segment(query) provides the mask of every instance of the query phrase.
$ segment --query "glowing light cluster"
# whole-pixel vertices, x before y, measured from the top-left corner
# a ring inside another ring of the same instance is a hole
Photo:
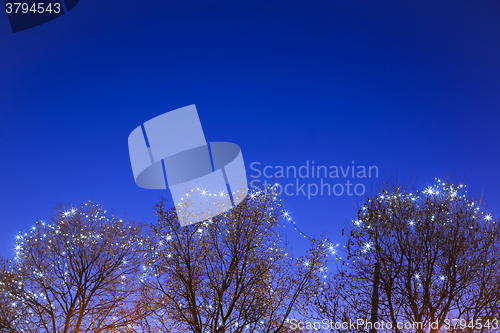
[[[82,282],[78,278],[78,272],[83,268],[78,265],[87,264],[84,260],[94,260],[86,273],[90,276],[105,268],[106,262],[99,263],[99,259],[107,254],[122,259],[119,263],[113,264],[113,270],[105,274],[120,276],[120,281],[114,293],[127,291],[130,286],[127,281],[126,272],[130,272],[134,249],[140,247],[140,237],[135,231],[137,227],[127,226],[122,220],[108,214],[101,206],[90,201],[79,207],[72,207],[59,211],[50,222],[38,221],[28,233],[19,233],[16,237],[14,262],[10,265],[10,280],[0,283],[0,292],[12,299],[12,307],[24,314],[18,318],[28,318],[27,323],[41,320],[39,316],[30,309],[37,308],[51,308],[58,313],[63,313],[62,305],[65,301],[61,297],[70,297],[64,295],[77,295]],[[120,318],[115,320],[110,318],[104,319],[107,325],[118,325],[124,319]],[[92,328],[92,321],[87,321],[86,325]],[[16,319],[15,323],[21,325],[21,319]]]
[[[359,256],[364,258],[357,257],[353,260],[373,258],[374,240],[381,239],[376,236],[381,232],[387,237],[393,237],[391,231],[394,227],[408,235],[414,234],[431,225],[439,229],[442,234],[446,235],[448,231],[456,225],[456,214],[460,214],[464,221],[460,227],[472,230],[479,228],[486,232],[497,223],[493,214],[484,210],[482,202],[471,197],[467,194],[466,185],[449,183],[437,178],[435,184],[427,187],[421,192],[408,193],[398,188],[391,192],[386,190],[369,199],[358,211],[358,219],[352,221],[353,229],[359,237]],[[432,281],[436,284],[445,284],[448,279],[442,272],[436,271],[432,273]],[[416,285],[421,287],[422,272],[414,272],[413,275]],[[399,207],[411,207],[411,209],[399,215]],[[391,224],[391,220],[396,224]]]

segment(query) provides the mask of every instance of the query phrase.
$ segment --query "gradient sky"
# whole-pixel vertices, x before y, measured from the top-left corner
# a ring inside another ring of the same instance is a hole
[[[132,218],[149,223],[155,221],[153,208],[162,194],[169,199],[169,191],[144,190],[135,185],[128,155],[127,137],[134,128],[153,117],[190,104],[196,104],[207,141],[228,141],[240,145],[249,175],[251,162],[274,166],[303,165],[308,161],[327,166],[377,165],[380,177],[361,181],[369,191],[390,176],[406,183],[416,176],[418,186],[425,187],[448,173],[467,184],[473,195],[483,195],[489,209],[500,211],[499,134],[500,112],[500,1],[464,0],[431,1],[265,0],[154,1],[83,0],[69,13],[48,23],[13,35],[6,14],[0,16],[0,254],[12,259],[16,232],[27,231],[37,220],[46,220],[60,202],[78,204],[91,198]],[[326,234],[341,242],[340,229],[354,217],[358,197],[345,196],[290,197],[286,204],[298,226],[307,234]],[[307,242],[289,226],[284,229],[293,247],[300,251]],[[346,181],[328,179],[329,184]]]

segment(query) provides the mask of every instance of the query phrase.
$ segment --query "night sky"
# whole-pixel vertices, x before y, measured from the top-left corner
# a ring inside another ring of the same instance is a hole
[[[16,233],[28,231],[36,221],[47,219],[59,203],[79,204],[90,198],[142,222],[155,223],[154,207],[161,195],[170,198],[168,190],[144,190],[135,185],[128,153],[127,137],[134,128],[159,114],[195,103],[207,141],[226,141],[240,145],[250,181],[255,173],[249,165],[299,167],[307,163],[328,166],[378,166],[378,177],[325,179],[329,184],[362,183],[368,193],[389,177],[406,183],[414,179],[422,189],[448,174],[467,184],[470,193],[484,197],[488,210],[500,213],[499,135],[500,111],[500,2],[496,0],[410,1],[295,0],[153,1],[82,0],[72,11],[46,24],[13,34],[6,13],[0,17],[0,255],[12,259]],[[318,235],[324,232],[334,241],[343,242],[339,231],[354,217],[356,204],[363,198],[344,194],[340,196],[290,196],[286,204],[295,222],[306,234]],[[288,224],[283,230],[298,255],[308,242]],[[298,179],[302,183],[319,183],[319,179]],[[282,184],[295,183],[297,179],[286,179]]]

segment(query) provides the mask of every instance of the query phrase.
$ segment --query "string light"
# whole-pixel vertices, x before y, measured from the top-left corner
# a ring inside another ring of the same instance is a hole
[[[276,192],[279,185],[278,183],[274,183],[276,184],[266,186],[260,189],[256,190],[249,189],[248,194],[248,198],[251,200],[256,198],[264,194],[268,195],[272,195],[273,201],[277,203],[279,208],[282,209],[284,219],[292,225],[295,231],[297,231],[303,238],[312,239],[309,235],[305,234],[297,225],[295,221],[292,218],[289,212],[285,211],[282,199],[278,197]],[[194,188],[185,193],[181,200],[184,200],[185,198],[197,193],[203,197],[210,196],[219,197],[223,197],[228,195],[228,193],[221,191],[217,193],[212,193],[206,189],[196,188],[196,192]],[[242,193],[243,191],[239,190],[231,193],[236,196],[238,193]],[[183,207],[183,203],[177,203],[177,206]]]
[[[11,280],[7,281],[9,286],[0,280],[0,291],[13,300],[12,307],[25,314],[28,319],[27,324],[35,319],[33,310],[29,310],[28,303],[56,310],[60,306],[58,297],[64,292],[71,293],[76,291],[75,278],[71,273],[76,267],[70,267],[70,262],[76,253],[93,249],[108,248],[115,253],[122,251],[124,256],[120,264],[114,268],[115,274],[124,273],[121,277],[122,290],[126,292],[129,288],[127,273],[130,269],[129,260],[129,249],[137,248],[139,237],[137,233],[128,234],[128,230],[137,230],[123,227],[123,220],[118,220],[113,216],[108,216],[102,207],[89,201],[82,207],[73,207],[61,212],[49,223],[42,221],[37,222],[31,229],[29,233],[19,233],[16,238],[14,263],[10,267]],[[111,243],[106,235],[112,232],[120,242]],[[108,325],[120,324],[114,318]],[[17,319],[13,321],[21,326],[22,322]],[[92,321],[88,321],[88,327],[92,329]],[[47,288],[52,292],[47,293]]]
[[[408,205],[418,210],[430,204],[438,210],[427,210],[414,218],[404,218],[399,220],[412,228],[406,229],[406,233],[413,233],[418,232],[418,225],[424,221],[434,223],[438,226],[443,225],[443,230],[454,227],[453,210],[444,209],[446,205],[452,203],[465,208],[460,214],[466,214],[466,218],[470,221],[462,227],[473,230],[480,225],[485,228],[497,224],[492,213],[485,212],[481,201],[470,198],[467,195],[466,185],[462,184],[453,184],[445,182],[436,177],[436,184],[426,187],[422,192],[410,193],[402,193],[398,191],[390,192],[385,190],[377,195],[374,199],[368,199],[366,204],[359,211],[360,220],[353,220],[353,224],[357,230],[363,230],[368,231],[368,235],[378,232],[376,228],[370,228],[369,222],[376,227],[377,217],[372,209],[370,213],[366,206],[374,201],[378,201],[376,209],[383,209],[385,214],[390,218],[395,215],[398,207]],[[373,242],[367,241],[359,245],[362,254],[368,254],[373,248]],[[439,272],[434,272],[433,281],[437,283],[446,281],[446,276]],[[378,217],[383,225],[380,227],[386,231],[387,222],[379,213]],[[414,274],[415,280],[420,280],[420,274]],[[482,219],[486,222],[484,224],[480,223]],[[423,285],[419,282],[419,286]]]

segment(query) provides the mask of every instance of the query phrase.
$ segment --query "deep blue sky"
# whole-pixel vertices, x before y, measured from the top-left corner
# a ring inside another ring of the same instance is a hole
[[[498,212],[499,204],[500,38],[500,1],[439,1],[255,0],[245,1],[152,1],[82,0],[70,13],[41,26],[13,35],[5,13],[0,18],[0,255],[12,257],[15,234],[29,229],[37,220],[46,219],[59,202],[79,203],[91,198],[141,221],[154,222],[153,207],[162,193],[168,197],[168,191],[143,190],[135,185],[128,156],[127,137],[136,126],[162,113],[196,103],[207,141],[232,141],[241,147],[246,165],[258,160],[263,165],[304,165],[307,160],[327,166],[377,165],[381,177],[363,181],[368,190],[383,178],[396,175],[403,182],[416,175],[419,186],[431,185],[433,178],[449,173],[466,182],[475,195],[483,194],[490,209]],[[332,239],[340,239],[339,231],[355,214],[356,197],[291,197],[287,204],[297,224],[309,235],[327,231]],[[293,245],[300,249],[304,243],[297,233],[285,228]]]

